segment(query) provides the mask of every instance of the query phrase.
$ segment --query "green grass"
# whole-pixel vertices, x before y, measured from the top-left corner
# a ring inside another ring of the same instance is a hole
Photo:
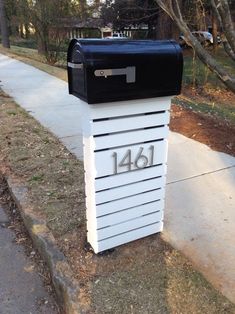
[[[188,49],[184,51],[184,64],[183,83],[186,85],[192,85],[195,79],[196,86],[201,86],[208,85],[214,88],[224,88],[224,86],[214,73],[211,72],[197,57],[193,61],[193,51]],[[212,51],[209,52],[216,58],[217,62],[224,66],[230,74],[235,76],[235,65],[233,60],[227,56],[222,47],[219,47],[216,53]]]
[[[235,104],[224,104],[209,102],[210,101],[204,102],[196,102],[195,99],[190,99],[188,98],[186,99],[182,97],[175,97],[173,102],[175,103],[173,104],[179,105],[187,109],[192,109],[193,111],[202,113],[216,116],[226,120],[233,124],[235,124]]]
[[[11,45],[18,46],[18,47],[27,48],[36,49],[37,47],[37,43],[36,38],[22,39],[24,38],[15,37],[11,37],[10,39]]]
[[[37,53],[39,52],[35,49],[23,47],[11,45],[10,51],[20,56],[24,56],[28,58],[34,59],[34,60],[42,62],[46,62],[46,61],[45,57]]]
[[[184,61],[183,84],[185,88],[185,94],[173,99],[174,103],[193,110],[193,111],[211,115],[215,115],[220,118],[235,124],[235,106],[234,97],[232,97],[231,93],[227,93],[226,89],[222,82],[218,79],[216,75],[209,70],[198,58],[193,59],[193,51],[188,49],[184,51]],[[216,53],[209,51],[216,58],[217,62],[225,67],[230,75],[235,75],[235,64],[233,60],[227,56],[222,47],[219,47]],[[195,94],[187,91],[187,87],[194,87]]]
[[[65,67],[65,61],[64,61],[59,64],[61,66],[52,66],[46,63],[46,60],[42,55],[38,54],[37,50],[35,49],[28,48],[11,45],[10,49],[3,48],[1,44],[0,45],[0,53],[2,53],[8,56],[16,59],[25,63],[33,66],[62,80],[67,81],[67,71]]]
[[[30,180],[31,181],[42,181],[43,179],[43,174],[41,175],[33,175]]]
[[[8,52],[16,55],[21,57],[25,57],[42,63],[47,63],[46,58],[38,53],[37,49],[34,49],[30,48],[11,45],[11,47],[12,48],[8,49]],[[61,67],[65,67],[66,63],[66,55],[68,55],[64,52],[60,52],[60,57],[56,65]],[[1,48],[2,49],[6,50],[7,49]]]

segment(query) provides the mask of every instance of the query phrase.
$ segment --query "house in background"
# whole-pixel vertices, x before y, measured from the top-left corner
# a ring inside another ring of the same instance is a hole
[[[85,20],[81,21],[80,19],[76,18],[60,18],[60,25],[64,25],[60,29],[61,33],[63,33],[65,37],[69,39],[76,38],[105,38],[109,36],[113,36],[114,33],[119,32],[119,30],[114,30],[112,24],[105,25],[103,19],[99,17],[90,17]],[[120,31],[126,36],[130,38],[145,38],[148,31],[148,26],[144,24],[136,28],[133,24]]]

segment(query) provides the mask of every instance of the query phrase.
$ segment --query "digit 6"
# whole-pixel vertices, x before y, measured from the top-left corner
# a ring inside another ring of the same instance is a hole
[[[148,163],[148,158],[144,155],[142,153],[144,148],[142,147],[140,147],[139,151],[134,161],[134,164],[136,168],[141,169],[146,167]]]

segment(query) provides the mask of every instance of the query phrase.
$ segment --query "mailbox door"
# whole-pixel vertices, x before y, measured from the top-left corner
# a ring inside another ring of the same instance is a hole
[[[86,98],[86,72],[84,60],[82,53],[79,50],[77,45],[75,45],[72,50],[70,57],[68,61],[69,91],[70,93],[82,98]]]

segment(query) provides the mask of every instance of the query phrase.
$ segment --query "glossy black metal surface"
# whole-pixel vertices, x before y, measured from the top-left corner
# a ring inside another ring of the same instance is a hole
[[[176,95],[180,93],[182,76],[183,61],[181,49],[175,41],[159,41],[141,40],[137,41],[131,40],[114,40],[102,39],[98,40],[88,39],[83,39],[79,40],[73,39],[70,44],[68,51],[68,71],[69,93],[78,97],[91,104],[124,100]]]

